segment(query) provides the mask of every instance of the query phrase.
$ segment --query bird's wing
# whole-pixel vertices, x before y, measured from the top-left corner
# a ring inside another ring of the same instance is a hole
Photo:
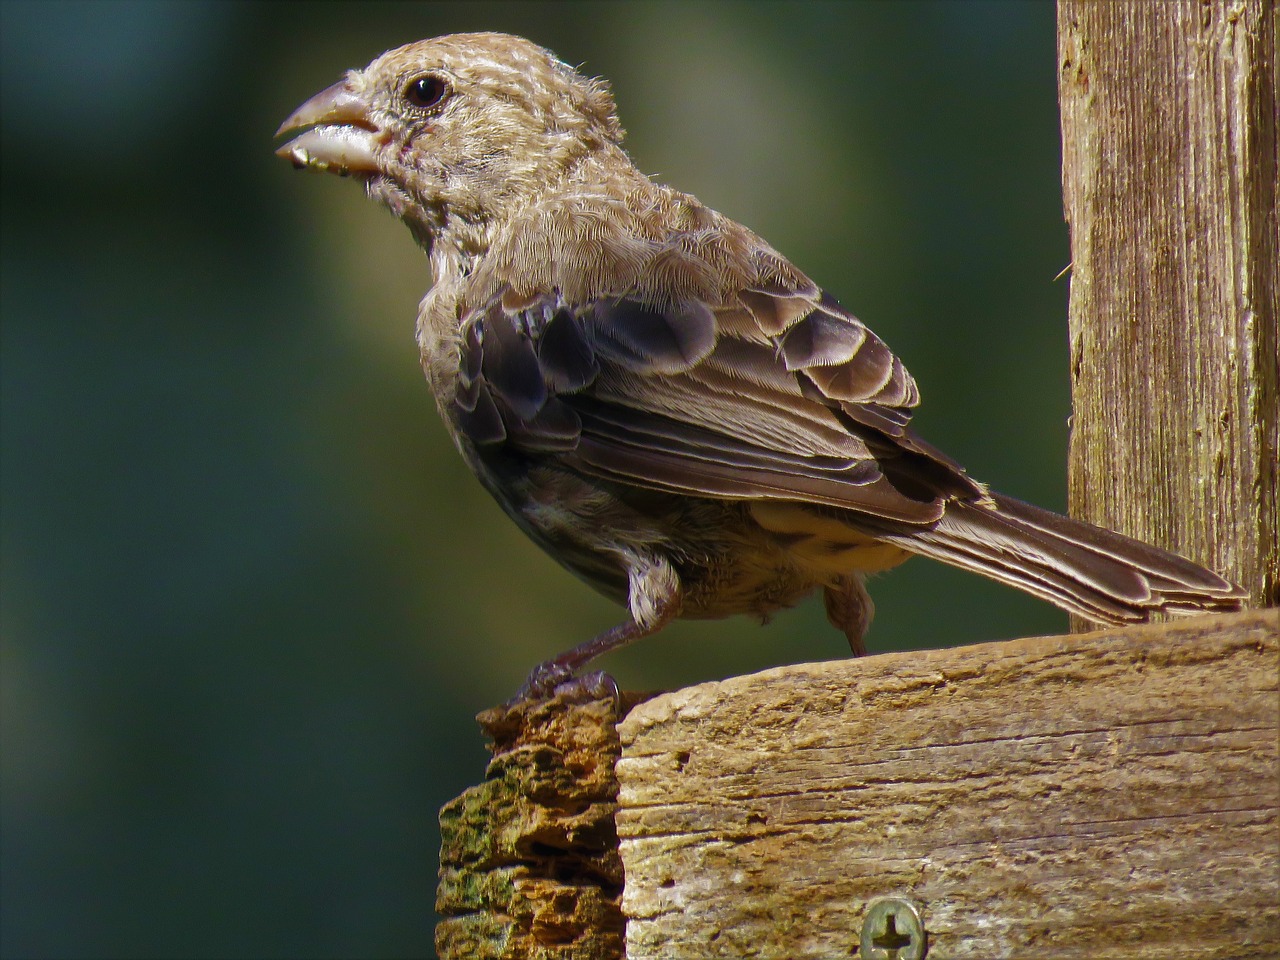
[[[517,296],[508,289],[463,318],[460,369],[453,416],[480,454],[503,449],[552,458],[587,474],[648,488],[707,496],[791,500],[851,509],[888,521],[927,525],[940,518],[948,498],[981,496],[984,491],[955,464],[914,437],[906,427],[919,394],[910,375],[882,341],[833,299],[814,288],[797,290],[763,284],[740,290],[736,303],[714,307],[695,298],[659,305],[624,296],[569,304],[554,292]]]

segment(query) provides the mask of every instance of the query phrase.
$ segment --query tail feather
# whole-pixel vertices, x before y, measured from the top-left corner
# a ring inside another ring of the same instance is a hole
[[[974,502],[954,501],[948,505],[946,514],[932,529],[883,538],[907,549],[1004,582],[1096,622],[1118,624],[1146,621],[1155,612],[1184,613],[1237,610],[1247,595],[1244,590],[1187,559],[1142,542],[993,493],[994,508]]]

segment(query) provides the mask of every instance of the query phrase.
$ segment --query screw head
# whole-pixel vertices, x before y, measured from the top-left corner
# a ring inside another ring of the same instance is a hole
[[[923,960],[927,950],[926,934],[923,921],[916,905],[904,898],[890,897],[872,901],[864,918],[861,930],[859,953],[861,960]]]

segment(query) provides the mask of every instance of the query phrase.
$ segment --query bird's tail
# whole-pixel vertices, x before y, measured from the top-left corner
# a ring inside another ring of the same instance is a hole
[[[953,501],[940,521],[931,529],[882,539],[898,543],[906,549],[990,577],[1052,602],[1065,610],[1099,623],[1118,624],[1147,621],[1154,612],[1187,613],[1238,610],[1247,596],[1246,591],[1183,557],[1092,525],[1065,517],[999,494],[991,494],[994,508],[974,502]]]

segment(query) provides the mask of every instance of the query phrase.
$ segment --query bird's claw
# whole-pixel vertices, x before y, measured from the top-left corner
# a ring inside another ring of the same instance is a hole
[[[572,703],[584,703],[611,699],[615,705],[621,705],[621,692],[616,681],[606,673],[597,670],[577,677],[570,668],[553,660],[536,666],[510,703],[556,699]]]

